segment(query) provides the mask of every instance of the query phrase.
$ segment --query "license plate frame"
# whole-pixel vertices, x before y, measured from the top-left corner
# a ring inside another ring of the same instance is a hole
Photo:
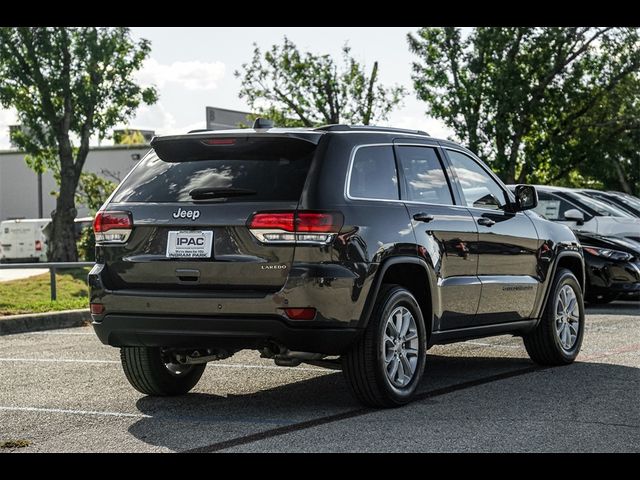
[[[212,255],[213,237],[213,230],[173,230],[168,232],[167,239],[166,257],[174,259],[210,259]]]

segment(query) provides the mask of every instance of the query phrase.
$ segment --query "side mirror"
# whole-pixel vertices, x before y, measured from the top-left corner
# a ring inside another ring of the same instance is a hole
[[[535,187],[531,185],[518,185],[515,187],[516,207],[516,211],[522,211],[535,208],[538,204],[538,196]]]
[[[580,210],[573,208],[575,209],[570,209],[564,212],[564,219],[568,221],[575,221],[577,225],[583,225],[584,223],[584,215]]]

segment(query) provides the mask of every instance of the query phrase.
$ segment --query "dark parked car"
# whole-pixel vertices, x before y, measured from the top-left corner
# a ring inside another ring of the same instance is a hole
[[[452,142],[433,138],[423,132],[386,128],[334,125],[315,129],[262,128],[203,132],[153,138],[151,151],[132,170],[95,217],[97,263],[89,275],[93,328],[103,343],[119,347],[124,371],[132,386],[148,395],[186,394],[198,381],[207,362],[229,357],[241,349],[256,349],[279,365],[296,366],[302,362],[341,369],[356,398],[369,406],[397,406],[410,401],[422,376],[429,346],[504,333],[522,336],[529,355],[537,364],[556,365],[572,363],[580,350],[584,328],[584,262],[579,242],[569,228],[539,218],[527,210],[537,205],[535,188],[519,185],[514,196],[472,152]]]
[[[636,300],[640,298],[640,243],[628,239],[615,237],[607,237],[595,234],[583,232],[577,232],[577,236],[583,247],[586,269],[587,286],[585,300],[592,303],[607,303],[617,299],[624,300]]]

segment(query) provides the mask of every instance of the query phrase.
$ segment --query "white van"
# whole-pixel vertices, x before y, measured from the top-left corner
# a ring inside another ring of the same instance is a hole
[[[46,236],[43,230],[50,223],[51,219],[43,218],[45,219],[26,219],[8,220],[0,222],[0,262],[4,263],[13,262],[46,262],[47,258],[46,247]]]

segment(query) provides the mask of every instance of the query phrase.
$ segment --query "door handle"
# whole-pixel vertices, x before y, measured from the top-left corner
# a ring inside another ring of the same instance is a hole
[[[477,224],[489,227],[493,226],[496,222],[490,218],[482,217],[477,220]]]
[[[425,213],[426,212],[420,212],[413,215],[413,219],[417,221],[419,221],[427,223],[432,221],[435,219],[434,215]]]

